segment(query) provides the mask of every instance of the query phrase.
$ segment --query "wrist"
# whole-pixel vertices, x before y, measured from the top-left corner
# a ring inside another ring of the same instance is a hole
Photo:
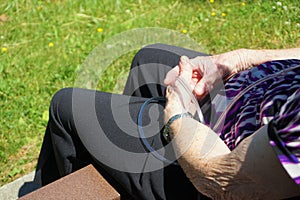
[[[212,58],[213,61],[218,70],[219,74],[220,72],[221,77],[223,80],[227,80],[229,76],[230,78],[231,76],[231,75],[235,74],[235,67],[231,65],[227,61],[227,56],[224,54],[216,54],[218,55],[213,55]]]
[[[164,127],[163,132],[163,136],[166,141],[169,142],[172,140],[174,131],[173,131],[175,127],[179,127],[179,124],[182,118],[188,117],[193,118],[192,114],[188,112],[184,113],[178,114],[172,116],[167,122]]]

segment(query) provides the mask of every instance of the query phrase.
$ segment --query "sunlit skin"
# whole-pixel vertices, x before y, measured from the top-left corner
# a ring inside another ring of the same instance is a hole
[[[202,193],[214,199],[282,199],[300,195],[299,187],[288,175],[282,167],[269,143],[266,125],[245,139],[231,152],[224,143],[213,130],[197,121],[190,118],[181,118],[174,121],[170,126],[170,136],[174,139],[173,144],[175,152],[182,156],[178,159],[180,164],[187,176],[198,190]],[[166,97],[168,101],[165,110],[165,121],[168,121],[172,116],[182,113],[183,108],[180,102],[178,102],[178,95],[172,87],[174,82],[178,76],[184,79],[190,84],[191,88],[198,99],[203,98],[206,94],[212,90],[217,82],[228,77],[238,72],[267,61],[285,59],[300,59],[300,47],[295,49],[275,50],[248,50],[244,49],[213,56],[190,59],[186,57],[181,57],[179,64],[172,70],[168,73],[164,82],[168,85]]]

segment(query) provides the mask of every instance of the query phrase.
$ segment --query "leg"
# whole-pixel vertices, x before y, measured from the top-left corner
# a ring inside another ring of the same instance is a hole
[[[163,167],[159,161],[155,161],[141,142],[138,135],[136,123],[137,115],[141,105],[146,100],[138,97],[130,97],[80,89],[63,89],[53,97],[50,108],[50,118],[38,163],[37,170],[37,177],[44,185],[56,179],[91,163],[95,166],[98,170],[121,194],[125,199],[129,198],[140,199],[196,199],[197,191],[189,181],[179,166],[175,165],[171,165]],[[149,143],[156,149],[160,148],[164,145],[159,134],[160,129],[163,125],[163,107],[156,104],[154,104],[145,110],[144,125],[154,124],[158,133],[154,135],[145,131],[148,136]],[[141,159],[134,157],[137,162],[132,162],[132,156],[125,157],[114,153],[115,146],[128,152],[137,153],[144,153],[149,156]],[[153,164],[155,167],[156,163],[162,167],[153,171],[145,169]],[[155,120],[151,120],[147,114],[149,112],[159,118]],[[110,160],[117,160],[117,164],[121,168],[115,169],[115,163]],[[136,168],[136,172],[132,172],[132,168]],[[108,138],[108,142],[102,142]],[[135,126],[129,125],[134,122]],[[118,120],[115,114],[120,117]],[[90,102],[95,101],[94,105]]]
[[[167,72],[178,64],[181,56],[184,55],[188,56],[189,58],[193,58],[197,56],[208,56],[205,54],[190,50],[179,47],[162,44],[152,44],[154,45],[149,45],[141,49],[135,56],[132,62],[130,73],[124,90],[124,95],[145,97],[164,96],[165,87],[163,81]]]

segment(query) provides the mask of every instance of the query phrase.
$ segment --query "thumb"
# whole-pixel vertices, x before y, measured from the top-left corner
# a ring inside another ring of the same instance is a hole
[[[179,67],[177,66],[175,67],[167,73],[165,79],[164,78],[164,83],[166,86],[169,85],[176,80],[176,78],[179,74]]]

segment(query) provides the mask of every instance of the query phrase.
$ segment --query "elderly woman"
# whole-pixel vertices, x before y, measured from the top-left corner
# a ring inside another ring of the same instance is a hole
[[[209,56],[193,51],[177,47],[159,44],[145,46],[138,52],[133,60],[130,74],[123,95],[112,94],[89,90],[70,88],[61,90],[54,95],[50,107],[50,117],[37,167],[36,180],[45,185],[86,165],[92,163],[97,169],[121,194],[123,199],[204,199],[208,198],[219,199],[280,199],[300,196],[300,114],[300,49],[272,50],[253,50],[241,49],[217,55]],[[192,118],[186,106],[192,102],[193,96],[199,102],[204,118],[201,122]],[[162,96],[166,97],[168,103],[163,102]],[[179,78],[186,85],[178,84]],[[191,91],[193,95],[189,95],[186,91]],[[164,84],[161,83],[165,76]]]

